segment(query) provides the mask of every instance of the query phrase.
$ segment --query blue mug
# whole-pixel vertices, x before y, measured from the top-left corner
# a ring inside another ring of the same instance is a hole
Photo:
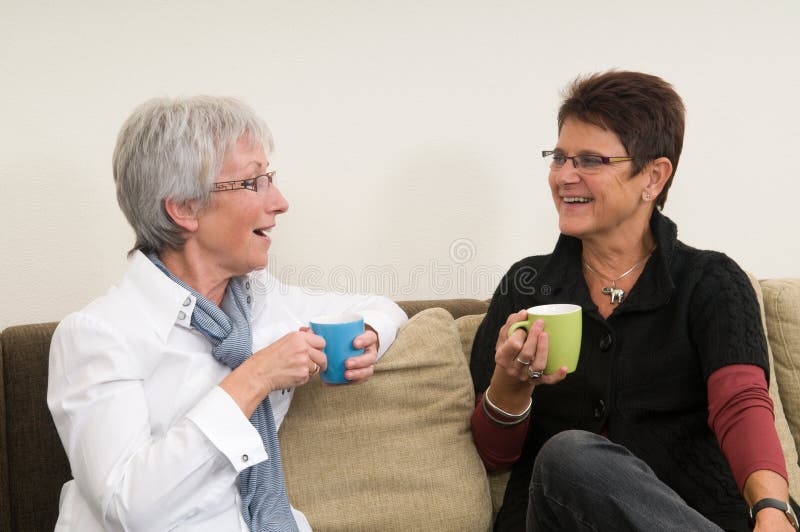
[[[355,338],[364,332],[364,322],[362,316],[355,314],[343,314],[335,316],[321,316],[310,320],[310,326],[314,333],[324,338],[326,344],[324,349],[327,359],[327,369],[320,374],[323,382],[330,384],[343,384],[349,382],[345,377],[345,360],[351,357],[363,354],[364,349],[356,349],[353,345]]]

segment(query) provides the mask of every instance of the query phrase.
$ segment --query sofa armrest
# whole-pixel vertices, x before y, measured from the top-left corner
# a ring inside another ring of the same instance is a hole
[[[59,494],[63,483],[71,478],[69,465],[46,402],[49,351],[50,341],[57,323],[46,323],[11,327],[4,330],[2,334],[3,356],[3,378],[5,397],[6,445],[8,464],[10,530],[52,530],[57,519]]]

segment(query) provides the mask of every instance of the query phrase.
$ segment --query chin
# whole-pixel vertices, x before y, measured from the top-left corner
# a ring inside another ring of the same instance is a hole
[[[262,259],[251,262],[250,269],[248,273],[253,271],[260,270],[266,268],[266,267],[268,263],[268,259],[269,258],[265,257]]]
[[[568,221],[560,220],[559,225],[559,230],[562,234],[578,238],[585,232],[578,224],[572,223]]]

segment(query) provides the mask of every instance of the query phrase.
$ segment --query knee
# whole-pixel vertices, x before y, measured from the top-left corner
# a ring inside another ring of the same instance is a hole
[[[557,471],[559,475],[568,475],[572,472],[585,475],[587,471],[593,468],[593,464],[597,464],[599,459],[597,455],[606,439],[596,434],[580,430],[567,430],[553,436],[541,447],[534,464],[533,475],[536,477],[548,472],[553,473]]]

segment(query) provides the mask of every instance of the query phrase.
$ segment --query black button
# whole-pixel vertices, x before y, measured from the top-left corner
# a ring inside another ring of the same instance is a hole
[[[604,400],[600,399],[597,403],[593,411],[593,416],[597,421],[603,418],[606,409]]]
[[[600,350],[604,352],[608,351],[610,347],[611,347],[613,343],[613,339],[611,335],[612,334],[605,334],[601,339],[599,343]]]

